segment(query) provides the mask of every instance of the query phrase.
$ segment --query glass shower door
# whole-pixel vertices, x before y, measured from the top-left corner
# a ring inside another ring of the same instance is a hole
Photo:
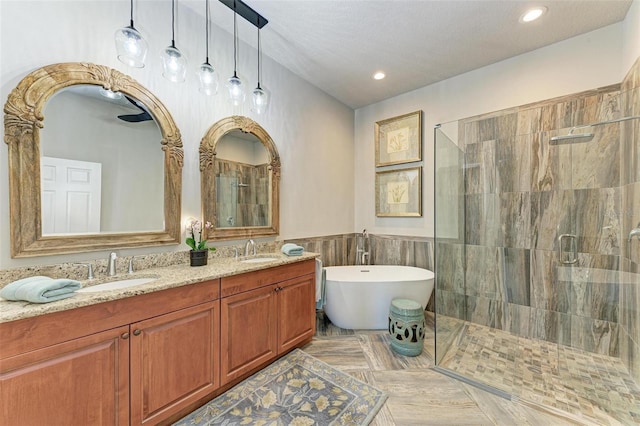
[[[466,316],[465,289],[464,283],[465,251],[464,239],[465,233],[464,184],[464,152],[457,144],[457,121],[438,126],[434,129],[435,150],[434,155],[435,185],[435,213],[434,217],[435,241],[435,264],[436,279],[435,292],[436,296],[435,311],[435,365],[446,365],[445,358],[451,351],[464,324]]]

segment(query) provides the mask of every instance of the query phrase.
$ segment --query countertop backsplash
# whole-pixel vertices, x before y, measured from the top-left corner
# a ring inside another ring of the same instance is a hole
[[[105,278],[108,264],[108,256],[104,255],[97,259],[57,264],[47,264],[32,266],[7,269],[0,269],[0,288],[16,280],[37,275],[47,276],[55,279],[60,278],[67,278],[82,281],[87,279],[87,267],[79,264],[92,263],[96,279]],[[116,264],[116,274],[127,273],[130,259],[134,258],[134,271],[139,272],[147,269],[185,264],[189,264],[189,250],[176,252],[170,252],[118,257]],[[210,259],[227,257],[231,258],[235,257],[235,248],[241,257],[244,253],[244,244],[236,246],[227,246],[219,247],[214,251],[209,252]],[[268,242],[255,242],[258,254],[277,252],[283,243],[282,241],[272,241]],[[114,250],[117,254],[119,250]]]

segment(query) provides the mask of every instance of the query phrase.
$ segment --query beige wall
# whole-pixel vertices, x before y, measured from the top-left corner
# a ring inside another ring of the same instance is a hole
[[[365,228],[371,233],[433,237],[433,227],[433,128],[437,124],[568,94],[621,82],[623,75],[621,71],[623,24],[616,24],[467,73],[357,110],[355,125],[355,231]],[[374,207],[375,194],[373,181],[375,174],[373,136],[374,122],[384,119],[417,110],[423,110],[423,156],[424,160],[423,218],[376,218]]]
[[[185,154],[183,185],[182,217],[198,216],[200,211],[200,189],[198,165],[198,144],[207,129],[217,120],[233,114],[249,115],[269,132],[277,146],[282,160],[281,239],[289,239],[358,232],[365,228],[379,234],[433,236],[433,172],[431,161],[433,150],[433,128],[435,124],[619,82],[628,67],[640,53],[640,7],[635,0],[626,21],[516,57],[353,111],[265,56],[262,84],[272,92],[272,106],[267,116],[257,117],[247,110],[233,110],[221,96],[206,98],[198,94],[194,73],[204,51],[204,40],[199,30],[203,21],[188,8],[181,8],[178,15],[177,42],[190,61],[188,82],[175,86],[161,77],[159,51],[168,44],[166,24],[170,21],[170,8],[153,7],[153,2],[136,2],[136,26],[148,36],[150,47],[148,66],[142,69],[132,69],[116,61],[113,32],[127,22],[126,2],[102,1],[19,1],[1,0],[0,5],[0,96],[3,100],[25,74],[43,65],[67,61],[87,61],[107,65],[129,74],[148,88],[165,103],[182,132]],[[376,121],[419,109],[423,110],[424,165],[423,184],[423,218],[375,218],[373,125]],[[9,255],[8,186],[6,147],[0,149],[0,268],[101,258],[107,253],[89,253],[28,259],[11,259]],[[213,25],[210,52],[211,63],[220,71],[221,82],[232,74],[231,35]],[[251,86],[255,78],[255,50],[241,43],[238,72]],[[124,255],[164,251],[168,248],[122,250]],[[185,243],[167,250],[186,250]]]
[[[621,71],[622,73],[620,80],[622,80],[634,64],[639,56],[640,58],[640,1],[634,0],[627,14],[623,23],[623,38],[622,42],[623,48],[623,59]]]
[[[270,134],[278,149],[282,164],[281,189],[281,239],[295,237],[349,232],[353,231],[353,134],[354,112],[309,83],[302,80],[264,54],[262,86],[272,92],[272,102],[268,115],[256,116],[247,108],[233,109],[220,94],[209,99],[198,92],[195,74],[197,68],[204,60],[204,21],[191,10],[178,4],[176,43],[190,61],[186,83],[176,85],[162,78],[159,52],[169,44],[170,1],[136,1],[136,27],[147,36],[149,47],[147,66],[142,69],[132,69],[117,61],[113,37],[115,30],[128,23],[128,1],[49,1],[1,0],[0,5],[0,98],[4,104],[9,93],[27,73],[47,64],[72,61],[85,61],[106,65],[130,75],[154,93],[168,108],[181,132],[184,148],[182,219],[200,214],[200,184],[198,150],[200,141],[209,127],[221,118],[235,114],[245,115],[254,119]],[[11,260],[9,253],[9,226],[7,148],[4,142],[0,148],[0,268],[107,258],[105,252]],[[233,74],[232,35],[213,25],[211,34],[210,61],[220,73],[221,86]],[[256,84],[256,50],[242,43],[239,48],[238,71],[251,90]],[[138,254],[189,249],[183,242],[178,246],[122,250],[120,255]],[[215,243],[220,246],[237,242]]]

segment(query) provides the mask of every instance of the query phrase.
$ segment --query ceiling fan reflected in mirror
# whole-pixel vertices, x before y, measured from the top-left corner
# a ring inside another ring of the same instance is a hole
[[[137,114],[130,114],[118,115],[117,117],[122,120],[128,122],[134,123],[147,121],[151,121],[154,119],[151,115],[146,109],[143,104],[136,100],[130,97],[125,95],[126,98],[129,102],[142,111],[141,113]]]

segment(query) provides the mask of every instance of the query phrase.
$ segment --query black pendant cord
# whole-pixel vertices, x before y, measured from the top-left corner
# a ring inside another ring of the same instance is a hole
[[[130,0],[130,26],[133,30],[134,28],[133,11],[133,0]]]
[[[237,26],[237,14],[235,10],[235,1],[234,4],[234,76],[237,77]]]
[[[205,63],[209,65],[209,55],[208,57],[209,49],[209,23],[210,17],[209,0],[206,0],[206,39],[205,43],[206,47],[206,59]]]
[[[257,89],[261,89],[260,85],[261,75],[261,46],[260,29],[258,29],[258,78]]]
[[[175,0],[172,0],[172,42],[171,47],[175,48]]]

